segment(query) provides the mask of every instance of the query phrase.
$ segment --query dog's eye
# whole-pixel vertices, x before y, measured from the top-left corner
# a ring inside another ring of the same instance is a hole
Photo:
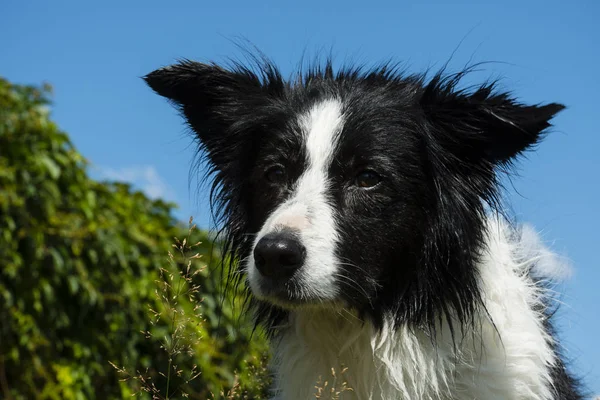
[[[265,177],[269,182],[274,183],[281,183],[285,181],[286,175],[285,170],[280,166],[276,165],[269,168],[265,173]]]
[[[356,176],[355,181],[356,185],[361,188],[371,188],[377,186],[381,182],[381,178],[376,172],[369,170],[362,171]]]

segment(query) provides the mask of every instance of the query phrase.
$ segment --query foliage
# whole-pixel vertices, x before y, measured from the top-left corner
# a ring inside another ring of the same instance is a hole
[[[150,199],[123,183],[94,181],[87,175],[87,161],[78,153],[67,136],[49,118],[49,88],[14,85],[0,77],[0,322],[0,399],[107,399],[128,398],[139,390],[139,380],[125,380],[109,362],[149,379],[165,397],[176,398],[183,396],[180,388],[189,394],[189,398],[206,399],[213,393],[228,392],[234,383],[234,372],[238,372],[236,391],[247,392],[247,398],[260,398],[264,387],[254,374],[264,374],[261,357],[266,347],[260,335],[253,332],[246,320],[233,312],[234,294],[222,301],[222,278],[218,268],[221,257],[206,232],[192,232],[188,242],[201,242],[194,250],[206,266],[190,277],[190,285],[197,287],[202,298],[180,296],[175,309],[195,317],[182,320],[186,350],[175,354],[163,349],[172,333],[173,321],[169,320],[161,294],[172,293],[164,285],[173,275],[185,270],[187,264],[174,258],[170,265],[167,255],[174,236],[184,237],[188,232],[172,216],[173,204]],[[173,374],[170,393],[165,396],[166,380],[170,365],[182,374]],[[196,379],[186,382],[195,365],[200,374]],[[149,398],[150,394],[141,391],[140,396]],[[199,303],[202,317],[197,312]]]

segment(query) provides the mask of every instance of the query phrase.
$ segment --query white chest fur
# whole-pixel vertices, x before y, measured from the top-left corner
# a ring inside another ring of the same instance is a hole
[[[476,317],[480,330],[475,334],[469,332],[453,344],[447,329],[440,327],[434,342],[422,331],[405,327],[397,329],[386,328],[377,333],[370,324],[364,324],[348,311],[332,310],[305,310],[294,312],[290,317],[288,326],[274,345],[277,399],[286,400],[314,399],[318,380],[328,381],[328,388],[333,384],[332,367],[336,372],[338,390],[343,379],[352,390],[340,394],[339,399],[376,400],[416,400],[427,399],[504,400],[511,399],[544,400],[552,398],[549,369],[554,362],[554,357],[550,344],[551,339],[542,328],[542,316],[535,311],[544,294],[529,278],[526,272],[541,257],[546,257],[540,265],[548,266],[555,261],[531,231],[519,242],[510,242],[505,225],[497,220],[490,220],[487,251],[480,265],[480,282],[488,314],[483,312]],[[340,376],[343,367],[347,367],[346,374]]]

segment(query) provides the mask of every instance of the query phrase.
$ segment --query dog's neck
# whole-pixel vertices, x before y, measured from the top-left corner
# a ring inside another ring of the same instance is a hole
[[[424,390],[428,393],[440,393],[448,387],[437,360],[436,350],[429,339],[422,332],[410,333],[404,329],[384,329],[378,332],[370,323],[365,323],[349,312],[341,311],[302,311],[290,314],[289,323],[275,344],[276,385],[281,390],[280,399],[313,399],[319,387],[328,392],[332,390],[341,392],[340,399],[397,399],[399,394],[408,399],[415,399],[414,393]],[[422,376],[428,376],[432,379],[423,380]],[[344,391],[344,381],[349,389]]]
[[[344,389],[343,381],[351,391],[344,391],[339,395],[339,399],[379,400],[420,399],[529,399],[534,400],[551,399],[550,370],[555,360],[549,337],[543,327],[544,316],[539,313],[541,292],[524,272],[530,267],[537,255],[526,262],[515,256],[515,246],[523,243],[511,243],[504,227],[496,224],[492,228],[488,240],[488,250],[482,260],[479,270],[486,311],[479,312],[472,327],[453,338],[446,326],[438,327],[436,337],[432,339],[423,330],[409,326],[394,328],[388,325],[377,331],[370,323],[362,321],[347,310],[303,310],[290,313],[287,324],[273,343],[277,399],[288,400],[303,400],[315,398],[316,386],[339,391]]]

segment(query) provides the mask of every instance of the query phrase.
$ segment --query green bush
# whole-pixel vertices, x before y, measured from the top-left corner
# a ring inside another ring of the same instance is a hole
[[[203,242],[194,249],[202,258],[192,258],[192,273],[185,272],[190,255],[184,254],[170,262],[168,255],[174,237],[187,235],[187,228],[172,217],[173,204],[151,199],[124,183],[98,182],[88,177],[86,161],[49,117],[50,86],[36,87],[14,85],[0,77],[0,399],[121,399],[139,391],[141,379],[167,397],[206,399],[232,387],[236,371],[237,393],[247,391],[247,398],[261,398],[264,390],[264,370],[262,358],[266,348],[264,340],[231,306],[236,294],[221,295],[223,287],[219,265],[221,259],[206,232],[193,232],[187,243]],[[181,273],[190,280],[182,280],[186,289],[178,292],[173,288]],[[121,381],[125,376],[111,366],[109,362],[131,373],[132,379]],[[195,379],[187,382],[191,371],[201,372]],[[140,397],[151,398],[152,394],[141,390]],[[173,343],[173,330],[177,327],[179,336]],[[198,295],[203,298],[198,316]],[[168,395],[166,389],[167,374],[170,380]],[[167,305],[164,295],[172,301]]]

